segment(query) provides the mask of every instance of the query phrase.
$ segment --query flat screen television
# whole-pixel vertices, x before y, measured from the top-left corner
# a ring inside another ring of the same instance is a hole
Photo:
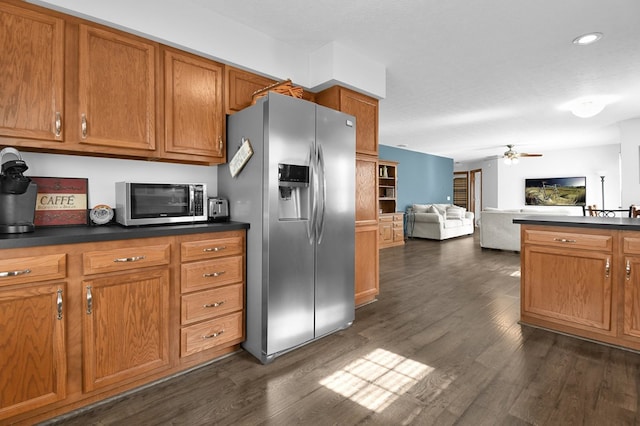
[[[582,206],[586,205],[586,177],[568,177],[535,179],[525,179],[525,204],[530,205],[553,206]]]

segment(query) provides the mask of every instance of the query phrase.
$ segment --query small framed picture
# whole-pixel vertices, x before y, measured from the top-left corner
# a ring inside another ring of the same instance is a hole
[[[39,177],[30,177],[33,182],[37,184],[37,194],[34,221],[34,226],[87,225],[88,221],[87,216],[88,180],[84,178]]]

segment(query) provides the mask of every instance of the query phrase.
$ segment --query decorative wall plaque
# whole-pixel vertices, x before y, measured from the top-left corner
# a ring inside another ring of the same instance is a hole
[[[33,177],[29,177],[38,185],[35,211],[34,226],[41,226],[78,225],[87,225],[87,204],[88,180],[84,178]]]

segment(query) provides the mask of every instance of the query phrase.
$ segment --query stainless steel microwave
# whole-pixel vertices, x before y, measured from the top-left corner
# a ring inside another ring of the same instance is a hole
[[[131,182],[116,182],[116,222],[126,226],[181,223],[189,223],[203,221],[207,221],[207,189],[206,184],[198,183],[153,183]]]

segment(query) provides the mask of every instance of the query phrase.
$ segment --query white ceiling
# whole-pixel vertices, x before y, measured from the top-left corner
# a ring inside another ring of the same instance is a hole
[[[640,116],[640,0],[446,0],[350,0],[216,0],[189,0],[305,51],[312,52],[330,42],[335,41],[385,66],[387,71],[386,98],[380,101],[380,144],[392,146],[406,144],[408,149],[466,161],[504,153],[506,144],[515,144],[518,151],[545,153],[550,150],[619,143],[616,122]],[[604,95],[618,98],[598,116],[587,119],[578,118],[558,108],[572,100],[587,95]],[[576,36],[593,31],[604,32],[604,38],[592,46],[577,46],[571,43]]]

